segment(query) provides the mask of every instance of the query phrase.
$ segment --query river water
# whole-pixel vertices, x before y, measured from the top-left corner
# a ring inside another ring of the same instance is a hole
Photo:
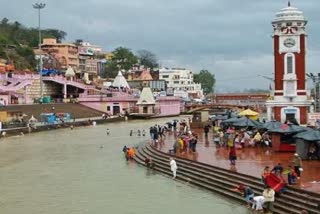
[[[149,139],[145,137],[129,136],[129,130],[146,129],[155,123],[163,124],[171,119],[166,118],[146,121],[130,121],[87,127],[80,127],[73,130],[63,129],[21,136],[0,139],[0,213],[7,214],[101,214],[109,213],[116,214],[145,214],[181,213],[186,214],[203,213],[248,213],[246,209],[238,203],[206,191],[149,171],[133,162],[126,163],[121,150],[124,145],[136,145],[141,142]],[[110,131],[110,135],[105,134],[108,127]]]

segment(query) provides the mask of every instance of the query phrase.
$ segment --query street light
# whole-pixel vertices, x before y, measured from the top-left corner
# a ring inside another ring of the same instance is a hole
[[[314,92],[314,111],[317,112],[317,96],[318,98],[317,91],[317,87],[320,87],[318,86],[320,78],[319,73],[318,76],[316,76],[312,73],[307,73],[306,76],[312,80],[314,85],[314,90],[313,88]]]
[[[39,59],[39,66],[40,82],[40,99],[42,99],[43,95],[43,88],[42,71],[42,61],[41,44],[41,32],[40,25],[41,27],[40,16],[40,10],[44,8],[47,5],[44,3],[35,3],[34,5],[33,3],[33,8],[38,10],[38,23],[39,39],[39,44],[38,42],[40,56]]]

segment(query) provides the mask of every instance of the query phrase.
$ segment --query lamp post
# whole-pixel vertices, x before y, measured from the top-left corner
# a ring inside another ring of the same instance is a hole
[[[314,90],[313,88],[314,92],[314,111],[317,112],[318,105],[317,102],[317,96],[318,98],[317,90],[319,86],[318,86],[320,78],[320,77],[319,73],[318,76],[313,75],[315,74],[309,73],[307,74],[306,74],[313,82]]]
[[[38,25],[39,37],[39,41],[38,46],[40,55],[39,60],[39,65],[38,65],[40,77],[40,98],[42,101],[43,93],[43,88],[42,71],[42,61],[41,44],[41,24],[40,26],[41,22],[40,15],[40,10],[44,8],[47,5],[44,3],[35,3],[34,5],[33,3],[33,8],[38,10]]]

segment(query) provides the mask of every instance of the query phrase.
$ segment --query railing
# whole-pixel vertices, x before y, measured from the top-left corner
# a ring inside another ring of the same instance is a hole
[[[23,81],[16,85],[11,85],[13,84],[7,85],[9,86],[0,85],[0,90],[5,91],[15,91],[20,89],[28,85],[32,84],[32,80],[23,80]]]
[[[50,77],[45,76],[44,78],[43,76],[43,80],[52,81],[62,84],[72,85],[73,86],[84,89],[93,89],[97,88],[93,85],[87,85],[81,82],[79,81],[81,80],[74,80],[76,81],[71,80],[67,80],[65,77],[61,76],[51,76],[53,77],[49,76]]]

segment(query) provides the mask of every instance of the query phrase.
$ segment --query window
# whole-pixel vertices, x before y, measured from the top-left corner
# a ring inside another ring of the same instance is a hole
[[[293,72],[293,56],[292,55],[288,55],[287,58],[287,74],[292,74]]]
[[[107,106],[107,111],[110,111],[110,106]]]
[[[174,84],[179,84],[179,81],[174,81]]]
[[[169,75],[162,75],[162,78],[169,78]]]

